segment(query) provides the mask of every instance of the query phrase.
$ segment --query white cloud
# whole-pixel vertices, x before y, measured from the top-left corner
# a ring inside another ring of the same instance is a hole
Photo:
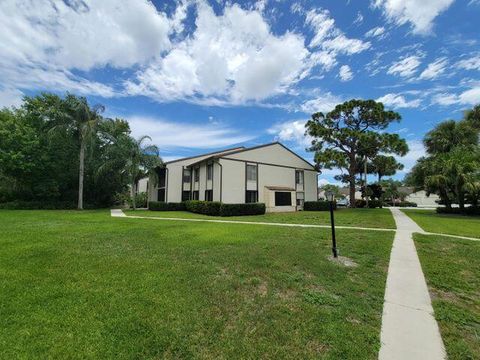
[[[365,42],[359,39],[355,39],[349,38],[335,25],[335,21],[328,10],[322,9],[314,9],[307,12],[305,20],[306,24],[315,32],[308,46],[313,52],[310,59],[312,66],[318,65],[322,65],[324,71],[329,71],[337,62],[336,57],[341,54],[350,55],[356,54],[364,51],[370,48],[370,42]]]
[[[345,82],[350,80],[353,78],[353,74],[350,67],[348,65],[344,65],[340,67],[339,74],[340,79]]]
[[[305,102],[301,105],[301,110],[306,113],[311,114],[317,112],[321,112],[326,113],[334,109],[336,105],[343,102],[341,98],[335,95],[334,96],[331,92],[327,92],[323,94],[314,99],[309,100]]]
[[[377,37],[381,39],[385,37],[385,28],[383,27],[377,27],[373,28],[366,33],[365,34],[366,37]]]
[[[143,63],[170,47],[169,32],[169,20],[164,14],[157,11],[152,3],[145,1],[127,0],[122,2],[122,7],[114,0],[94,1],[90,0],[69,2],[57,0],[48,1],[6,0],[0,3],[0,15],[3,20],[0,35],[0,76],[4,85],[19,88],[32,88],[43,90],[67,90],[104,96],[111,96],[114,91],[110,86],[91,81],[74,74],[71,70],[78,69],[86,71],[107,65],[119,68],[124,68]]]
[[[466,59],[461,60],[456,63],[455,66],[462,69],[469,70],[479,70],[480,72],[480,55],[479,55]]]
[[[22,99],[24,95],[22,92],[16,89],[6,88],[8,89],[0,89],[0,108],[6,107],[10,107],[14,106],[17,107],[21,105],[22,103]]]
[[[283,93],[286,89],[306,75],[308,51],[304,46],[302,37],[289,32],[279,36],[272,35],[268,24],[257,10],[244,10],[237,5],[226,6],[222,15],[216,15],[212,8],[202,2],[197,5],[196,31],[192,35],[174,45],[173,49],[164,57],[159,59],[137,74],[136,80],[126,82],[128,94],[151,96],[161,101],[180,99],[196,102],[213,103],[241,103],[251,100],[261,100],[277,94]]]
[[[423,80],[431,80],[435,79],[444,73],[446,69],[447,63],[448,65],[448,60],[444,57],[445,58],[440,58],[429,64],[425,70],[421,73],[419,78]]]
[[[377,99],[376,101],[381,102],[385,105],[389,107],[396,108],[415,108],[421,105],[421,99],[418,99],[407,101],[404,96],[399,94],[389,93]]]
[[[419,158],[423,157],[426,153],[425,148],[421,140],[407,140],[407,144],[409,148],[409,152],[403,157],[395,156],[396,160],[404,165],[405,167],[404,169],[397,172],[402,173],[408,173],[416,163]]]
[[[480,86],[475,86],[458,94],[446,93],[441,93],[437,94],[432,97],[432,103],[444,106],[448,106],[457,104],[466,105],[475,105],[480,103]]]
[[[413,29],[413,33],[424,34],[431,32],[434,19],[441,13],[447,9],[455,0],[372,0],[373,7],[381,8],[387,19],[399,25],[402,25],[409,22]]]
[[[358,10],[357,15],[353,23],[353,24],[358,25],[362,24],[364,20],[364,17],[360,11],[359,12]]]
[[[277,141],[293,142],[300,147],[305,148],[311,145],[312,138],[308,136],[305,136],[305,128],[306,120],[293,120],[274,125],[274,126],[268,129],[268,133],[274,135]]]
[[[152,142],[160,147],[161,150],[167,149],[184,148],[220,148],[252,140],[255,136],[241,134],[236,130],[232,128],[215,124],[205,123],[201,125],[196,125],[189,123],[181,123],[148,117],[135,116],[127,118],[130,125],[133,137],[138,137],[147,134],[152,138]]]
[[[412,55],[404,58],[398,61],[393,63],[388,69],[387,73],[393,75],[398,75],[402,77],[410,77],[414,75],[417,70],[418,66],[421,64],[420,57],[416,55]]]

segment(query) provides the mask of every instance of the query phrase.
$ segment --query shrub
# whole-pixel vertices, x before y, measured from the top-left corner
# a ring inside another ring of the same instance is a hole
[[[265,214],[266,209],[265,204],[261,203],[250,203],[232,204],[228,204],[222,203],[220,207],[220,216],[233,216],[254,215],[258,215]]]
[[[53,202],[41,201],[30,201],[16,200],[14,201],[0,203],[0,209],[19,210],[52,210],[59,209],[57,210],[66,209],[77,209],[77,204],[73,202],[65,201],[57,201]],[[86,205],[85,208],[93,208],[90,206]]]
[[[388,206],[405,207],[417,207],[417,204],[413,202],[405,201],[401,201],[399,202],[395,202],[395,204],[391,203],[393,202],[388,202],[387,204]]]
[[[207,201],[191,200],[187,200],[189,201],[185,201],[185,206],[186,210],[195,213],[203,214],[213,216],[219,216],[220,214],[220,209],[221,203],[219,202]]]
[[[365,208],[366,205],[366,201],[363,199],[356,199],[355,202],[355,207],[358,208]]]
[[[382,201],[378,200],[369,200],[368,205],[369,208],[382,208],[383,204]]]
[[[307,211],[328,211],[330,208],[329,202],[320,200],[321,201],[308,201],[304,202],[304,210]],[[334,211],[336,208],[336,202],[334,202]]]
[[[185,203],[167,203],[163,202],[149,201],[148,206],[149,210],[156,211],[182,211],[186,210]]]
[[[454,208],[438,207],[436,210],[437,213],[442,214],[458,214],[465,215],[476,216],[480,215],[480,206],[470,206],[464,208],[463,211],[459,208]]]

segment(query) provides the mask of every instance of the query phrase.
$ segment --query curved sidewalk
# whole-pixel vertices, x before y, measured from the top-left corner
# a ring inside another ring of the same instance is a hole
[[[391,254],[388,272],[382,320],[381,339],[381,347],[378,359],[385,360],[406,359],[410,360],[445,359],[446,355],[443,343],[437,323],[435,319],[430,297],[427,286],[412,237],[413,232],[426,234],[418,225],[405,214],[398,209],[392,208],[391,212],[394,217],[397,227]]]

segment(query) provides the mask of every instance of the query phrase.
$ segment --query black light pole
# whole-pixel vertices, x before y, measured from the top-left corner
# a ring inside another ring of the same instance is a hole
[[[338,257],[338,253],[336,243],[335,231],[333,205],[334,207],[334,194],[332,191],[328,191],[324,194],[329,202],[330,208],[331,230],[332,228],[332,247],[333,257],[336,258]]]

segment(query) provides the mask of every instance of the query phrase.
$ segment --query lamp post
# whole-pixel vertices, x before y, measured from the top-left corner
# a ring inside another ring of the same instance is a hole
[[[334,218],[333,208],[334,204],[333,204],[335,197],[334,192],[332,191],[326,191],[325,194],[326,197],[329,202],[330,208],[331,230],[332,228],[332,247],[333,257],[336,258],[338,257],[338,253],[336,243],[335,231]]]

